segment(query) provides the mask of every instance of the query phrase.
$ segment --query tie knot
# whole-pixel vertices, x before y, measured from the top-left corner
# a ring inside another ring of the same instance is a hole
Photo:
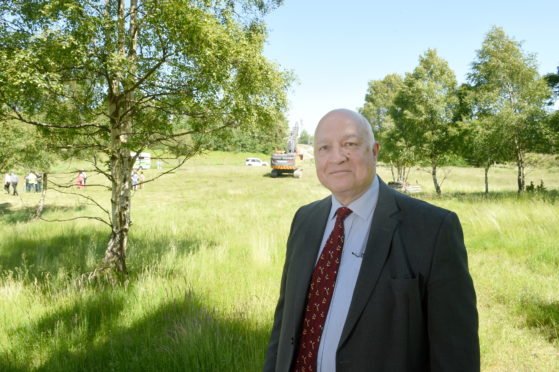
[[[341,207],[337,209],[336,213],[336,217],[338,221],[344,221],[346,217],[350,215],[352,212],[352,210],[346,207]]]

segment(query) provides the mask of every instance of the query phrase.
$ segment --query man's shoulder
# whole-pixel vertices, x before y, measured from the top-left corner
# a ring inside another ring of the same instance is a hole
[[[331,206],[331,195],[324,198],[299,207],[294,216],[294,220],[301,220],[312,221],[319,217],[323,217],[327,216],[330,210]]]
[[[322,199],[314,201],[308,204],[304,205],[299,208],[298,212],[307,213],[312,213],[313,211],[320,210],[327,208],[329,209],[331,206],[331,197],[330,195]]]

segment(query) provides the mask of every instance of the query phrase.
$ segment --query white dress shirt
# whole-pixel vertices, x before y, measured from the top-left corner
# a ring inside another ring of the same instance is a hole
[[[353,212],[344,220],[344,247],[331,302],[321,338],[317,360],[317,372],[336,372],[336,353],[341,335],[348,313],[370,230],[373,214],[378,200],[379,186],[378,176],[375,176],[371,185],[364,194],[347,206]],[[332,205],[320,249],[318,253],[317,260],[335,224],[335,213],[342,205],[332,194]]]

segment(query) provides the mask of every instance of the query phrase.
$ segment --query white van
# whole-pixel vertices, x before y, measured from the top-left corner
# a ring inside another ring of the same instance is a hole
[[[151,167],[151,157],[150,153],[145,152],[141,152],[138,157],[137,157],[133,167],[137,169],[150,169]],[[136,154],[135,152],[131,152],[131,156],[135,156]]]
[[[247,158],[245,161],[245,165],[248,166],[267,166],[270,165],[266,162],[258,158]]]

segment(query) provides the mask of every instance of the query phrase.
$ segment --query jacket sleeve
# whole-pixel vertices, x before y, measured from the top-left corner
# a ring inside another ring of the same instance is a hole
[[[451,212],[446,215],[440,226],[433,254],[427,288],[427,314],[431,371],[436,372],[480,372],[480,356],[478,334],[478,315],[476,307],[476,296],[472,280],[468,270],[467,254],[463,239],[463,233],[458,217]]]
[[[294,228],[295,222],[300,211],[298,210],[293,219],[287,244],[286,255],[282,275],[279,297],[274,315],[273,325],[269,342],[265,361],[263,371],[266,372],[274,372],[276,369],[277,355],[280,338],[283,315],[285,295],[285,290],[287,274],[289,269],[290,255],[291,257],[290,243]]]

